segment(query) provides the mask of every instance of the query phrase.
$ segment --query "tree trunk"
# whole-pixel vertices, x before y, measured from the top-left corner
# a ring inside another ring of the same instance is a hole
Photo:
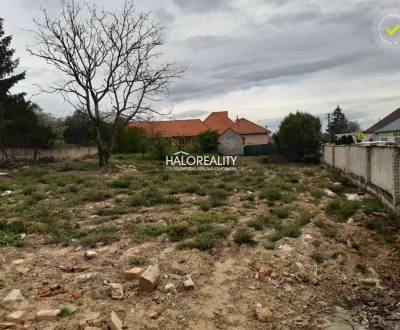
[[[109,151],[105,145],[104,141],[102,136],[100,127],[97,127],[97,141],[98,157],[99,165],[100,167],[104,167],[108,165],[109,161],[110,152]]]

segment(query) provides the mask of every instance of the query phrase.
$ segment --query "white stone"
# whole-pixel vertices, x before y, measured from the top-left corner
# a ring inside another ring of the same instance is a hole
[[[112,311],[108,319],[107,318],[107,323],[109,326],[111,330],[122,330],[123,326],[122,322],[121,321],[115,313],[115,312]]]
[[[184,282],[184,286],[185,288],[190,290],[195,288],[195,285],[190,276],[187,276],[187,278]]]
[[[37,313],[37,318],[39,321],[42,320],[53,320],[57,319],[61,311],[59,310],[61,309],[54,309],[52,310],[39,310]]]
[[[164,288],[165,291],[173,293],[177,293],[177,291],[175,285],[172,283],[168,283]]]
[[[24,300],[25,299],[20,290],[18,289],[13,289],[3,300],[3,302],[19,302]]]
[[[86,251],[84,255],[85,258],[91,260],[89,259],[93,259],[97,258],[98,254],[97,252],[93,251]]]

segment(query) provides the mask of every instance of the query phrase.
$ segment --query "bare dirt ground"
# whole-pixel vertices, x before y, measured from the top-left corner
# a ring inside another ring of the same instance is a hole
[[[54,165],[43,172],[43,167],[34,169],[35,179],[39,175],[42,179],[32,183],[32,168],[17,170],[1,178],[3,185],[0,201],[0,302],[14,289],[19,289],[24,297],[22,301],[0,303],[0,323],[9,322],[10,312],[25,311],[24,315],[8,328],[41,329],[79,329],[79,323],[92,312],[99,312],[98,318],[107,319],[113,310],[126,329],[326,329],[334,330],[361,329],[400,329],[400,278],[398,218],[370,196],[344,195],[356,191],[345,178],[319,166],[252,164],[233,174],[210,173],[186,174],[167,174],[143,163],[124,159],[114,162],[119,165],[108,171],[77,168],[61,169]],[[133,267],[146,268],[151,265],[157,266],[161,273],[157,288],[144,292],[135,280],[128,280],[123,272]],[[37,319],[36,312],[45,309],[60,309],[62,314],[50,320]],[[112,299],[110,283],[123,284],[123,299]],[[151,204],[139,198],[147,196],[159,196]],[[88,250],[98,253],[92,260],[84,257]],[[183,286],[189,275],[195,288]],[[25,223],[21,230],[17,225],[18,221]],[[97,328],[108,327],[100,322]],[[246,234],[237,235],[241,228]]]

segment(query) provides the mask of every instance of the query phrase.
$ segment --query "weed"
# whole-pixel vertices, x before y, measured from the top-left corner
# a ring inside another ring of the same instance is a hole
[[[169,226],[167,233],[170,241],[174,242],[183,240],[183,239],[187,238],[190,234],[190,227],[189,223],[182,221]]]
[[[127,189],[130,185],[130,181],[126,179],[116,179],[110,183],[110,187],[111,187],[115,189]]]
[[[63,318],[66,317],[70,316],[74,314],[74,311],[73,311],[66,307],[62,308],[60,310],[59,316]]]
[[[367,274],[368,273],[368,269],[366,265],[364,264],[357,264],[356,266],[356,270],[361,273],[363,274]]]
[[[310,193],[312,197],[318,200],[322,198],[324,196],[324,192],[320,189],[314,188],[310,190]]]
[[[269,239],[273,242],[275,242],[285,237],[296,238],[300,236],[302,232],[300,228],[297,224],[285,224],[287,225],[283,225],[277,226],[275,228],[275,233],[270,236]]]
[[[353,216],[356,212],[361,206],[361,205],[358,201],[354,201],[348,200],[344,198],[336,198],[329,202],[329,203],[327,207],[327,213],[334,216],[339,221],[346,221],[349,217]]]
[[[265,249],[270,250],[275,250],[276,248],[276,244],[275,242],[265,241],[263,245]]]
[[[334,226],[325,222],[322,220],[318,220],[314,222],[314,225],[319,228],[321,233],[324,237],[331,238],[335,238],[337,235],[337,228]]]
[[[382,202],[379,199],[375,198],[372,198],[368,199],[364,199],[362,202],[362,208],[365,214],[369,215],[375,212],[382,212],[386,209]]]
[[[314,215],[311,213],[305,210],[301,210],[299,213],[299,222],[300,226],[304,226],[310,222]]]
[[[205,199],[207,200],[201,200],[196,203],[199,207],[201,210],[205,211],[209,211],[212,207],[212,205],[209,199]]]
[[[168,232],[168,226],[163,224],[130,224],[128,226],[131,233],[134,241],[141,242],[147,241],[152,238],[156,237]]]
[[[178,197],[174,196],[169,196],[158,190],[154,189],[148,189],[143,192],[134,194],[130,200],[130,205],[133,206],[147,206],[147,207],[156,205],[165,204],[178,204],[180,203],[180,199]]]
[[[258,243],[254,240],[254,234],[249,231],[248,229],[244,228],[239,228],[234,234],[233,239],[236,244],[241,245],[243,244],[254,245]]]
[[[281,200],[282,196],[282,193],[280,189],[275,187],[269,187],[260,192],[259,197],[263,199],[266,199],[270,201],[276,201]]]
[[[287,218],[289,216],[290,212],[288,208],[286,207],[275,207],[270,210],[271,214],[276,215],[278,218],[283,219]]]
[[[132,256],[131,258],[130,256],[128,263],[132,266],[145,266],[147,264],[147,260],[142,256]]]
[[[311,254],[311,258],[318,264],[322,264],[327,258],[323,253],[316,251],[315,251]]]
[[[197,249],[203,251],[211,249],[216,246],[218,242],[222,239],[226,237],[227,231],[221,228],[216,227],[208,225],[203,225],[198,228],[195,238],[193,240],[181,243],[178,246],[179,249]]]

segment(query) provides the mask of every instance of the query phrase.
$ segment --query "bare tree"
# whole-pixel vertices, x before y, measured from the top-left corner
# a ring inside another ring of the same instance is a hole
[[[126,0],[120,13],[100,10],[94,5],[83,5],[77,0],[61,0],[62,9],[60,15],[52,19],[45,9],[41,18],[33,20],[37,28],[33,31],[36,41],[28,50],[32,55],[42,58],[55,67],[63,76],[62,81],[55,82],[52,86],[41,91],[62,94],[66,102],[72,105],[76,111],[85,113],[94,124],[96,128],[99,161],[100,167],[108,164],[109,156],[115,142],[115,137],[121,122],[161,113],[151,106],[164,95],[168,95],[168,88],[172,80],[181,76],[184,70],[176,68],[173,64],[161,62],[160,48],[164,44],[160,27],[152,22],[149,14],[136,13],[133,0]]]

